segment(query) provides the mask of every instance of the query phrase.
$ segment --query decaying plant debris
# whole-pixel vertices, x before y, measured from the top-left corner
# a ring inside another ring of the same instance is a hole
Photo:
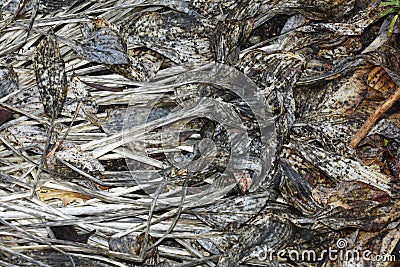
[[[400,63],[398,28],[390,24],[391,38],[386,35],[392,17],[377,18],[382,9],[377,1],[358,0],[276,1],[241,0],[237,1],[204,0],[110,1],[26,1],[10,0],[1,2],[0,30],[0,266],[351,266],[393,266],[400,262],[400,249],[400,123],[398,95],[400,91]],[[364,258],[330,257],[325,252],[329,250],[369,252],[384,260],[374,261]],[[313,250],[316,258],[294,258],[293,254],[278,254],[278,250],[303,252]]]

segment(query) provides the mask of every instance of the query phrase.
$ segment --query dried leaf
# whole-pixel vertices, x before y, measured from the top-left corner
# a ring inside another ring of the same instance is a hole
[[[45,112],[48,116],[56,118],[62,111],[68,88],[67,77],[65,71],[65,66],[59,50],[58,45],[55,40],[48,36],[46,36],[39,44],[36,49],[33,56],[33,61],[36,77],[36,81]]]
[[[259,224],[253,224],[242,231],[239,240],[241,241],[235,244],[223,255],[221,257],[218,263],[218,266],[225,267],[237,266],[247,258],[245,257],[250,255],[251,250],[257,246],[264,245],[273,251],[286,243],[287,244],[293,234],[293,225],[288,221],[276,216],[266,216]]]
[[[57,199],[61,200],[64,206],[66,206],[79,199],[83,200],[84,202],[92,198],[89,197],[75,192],[63,190],[42,188],[38,191],[38,196],[40,200],[44,202],[53,199]]]
[[[400,167],[397,161],[387,147],[386,148],[383,153],[383,162],[386,163],[387,169],[388,173],[393,176],[398,180],[400,179]]]
[[[85,112],[97,113],[98,106],[91,94],[83,84],[84,84],[77,76],[73,76],[71,80],[66,100],[66,104],[64,106],[63,112],[68,113],[72,115],[76,112],[77,107],[79,103],[82,103],[82,107],[79,110],[78,115],[84,117],[85,117]]]
[[[216,229],[220,229],[224,230],[231,224],[238,226],[240,226],[251,219],[252,217],[256,216],[256,213],[261,210],[266,205],[268,201],[274,200],[276,197],[276,192],[266,192],[268,193],[240,196],[230,199],[226,199],[219,203],[215,203],[209,207],[199,208],[193,209],[193,213],[199,218],[206,223]]]
[[[380,65],[386,72],[390,76],[392,80],[396,85],[400,86],[400,51],[392,46],[382,45],[384,46],[379,47],[376,51],[370,52],[367,57],[369,61],[377,65]]]
[[[362,183],[354,181],[344,181],[333,189],[325,193],[328,198],[327,205],[335,206],[340,203],[348,208],[363,207],[378,205],[383,203],[387,203],[390,199],[388,194],[369,185]]]
[[[9,13],[7,12],[14,14],[18,11],[20,4],[21,1],[19,0],[14,0],[12,1],[2,1],[0,5],[0,10],[1,8],[2,13]]]
[[[370,88],[375,90],[381,93],[384,98],[386,98],[392,94],[396,89],[396,85],[391,78],[381,66],[378,66],[374,68],[369,72],[367,80],[367,84]]]
[[[354,111],[360,104],[364,100],[367,90],[365,83],[366,72],[364,68],[359,68],[355,70],[353,75],[345,81],[339,84],[334,90],[335,90],[332,94],[328,95],[327,99],[321,103],[322,108],[321,112],[335,114],[353,113]]]
[[[207,0],[194,0],[190,1],[186,1],[191,9],[195,10],[195,12],[202,15],[202,16],[214,18],[222,16],[226,14],[236,6],[238,1],[236,0],[215,0],[211,1]]]
[[[398,194],[400,189],[399,186],[391,183],[391,178],[370,167],[366,166],[358,161],[326,151],[314,145],[297,142],[292,148],[298,151],[304,158],[315,166],[327,176],[338,183],[345,181],[355,181],[362,182],[375,187],[389,194],[390,196]]]
[[[279,187],[282,194],[286,201],[291,204],[302,212],[302,213],[307,215],[315,213],[321,210],[322,206],[312,197],[312,188],[308,182],[299,174],[289,166],[286,164],[281,164],[282,170],[282,177],[280,187]]]

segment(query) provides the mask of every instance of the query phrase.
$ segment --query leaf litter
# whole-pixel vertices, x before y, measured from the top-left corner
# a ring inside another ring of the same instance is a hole
[[[378,18],[379,6],[369,1],[185,1],[6,1],[1,4],[0,30],[0,266],[19,266],[268,266],[281,264],[287,266],[349,266],[356,258],[334,258],[294,259],[290,254],[278,255],[279,250],[303,252],[312,250],[319,257],[326,249],[338,249],[342,252],[367,251],[386,257],[386,261],[372,262],[365,258],[357,259],[357,266],[394,266],[399,260],[399,195],[400,119],[398,105],[399,75],[397,31],[391,38],[384,38],[388,20]]]

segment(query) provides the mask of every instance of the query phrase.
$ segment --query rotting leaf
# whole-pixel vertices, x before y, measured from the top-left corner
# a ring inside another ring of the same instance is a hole
[[[1,125],[6,122],[12,118],[13,118],[13,113],[5,109],[0,108],[0,125]]]
[[[62,226],[51,226],[50,228],[54,235],[56,239],[70,241],[82,243],[87,243],[90,236],[94,234],[95,230],[92,231],[88,233],[82,234],[78,234],[74,226],[72,225],[64,225]]]
[[[83,200],[84,202],[90,199],[92,199],[91,198],[82,194],[70,191],[63,190],[57,189],[53,189],[41,188],[38,192],[38,196],[40,200],[44,202],[53,199],[57,199],[61,200],[64,206],[66,206],[71,203],[79,199]]]
[[[390,198],[388,194],[369,185],[355,181],[344,181],[332,190],[328,190],[326,193],[327,198],[327,205],[335,206],[339,206],[350,209],[351,208],[364,207],[378,205],[390,201]]]
[[[387,147],[386,147],[383,153],[383,162],[386,163],[387,168],[390,174],[390,175],[394,176],[397,180],[400,180],[400,167],[398,163],[391,153]]]
[[[37,85],[44,108],[46,114],[51,117],[57,118],[61,112],[66,98],[68,88],[67,77],[65,71],[65,65],[60,53],[57,42],[47,35],[39,44],[36,49],[33,56],[33,63],[35,71]]]

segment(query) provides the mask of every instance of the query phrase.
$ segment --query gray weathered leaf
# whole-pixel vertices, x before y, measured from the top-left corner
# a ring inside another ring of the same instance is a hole
[[[40,0],[39,3],[39,9],[40,11],[51,12],[55,12],[66,8],[72,4],[73,3],[77,1],[78,0]]]
[[[269,215],[265,217],[261,223],[252,225],[243,229],[242,228],[242,233],[239,237],[240,242],[236,244],[221,257],[218,263],[218,266],[223,267],[233,267],[237,266],[246,259],[246,257],[250,255],[251,250],[257,246],[264,245],[270,249],[275,250],[279,249],[283,245],[291,238],[292,232],[292,227],[291,223],[276,216]]]
[[[239,226],[249,220],[253,217],[266,205],[267,201],[273,200],[277,197],[271,189],[272,192],[266,192],[262,194],[253,195],[249,196],[241,196],[218,203],[216,203],[209,207],[193,209],[193,213],[195,214],[201,219],[214,228],[221,229],[227,229],[230,223]]]
[[[129,59],[126,51],[126,47],[118,33],[113,30],[108,28],[104,28],[92,33],[92,35],[85,41],[82,44],[80,53],[86,60],[106,64],[129,64]]]

